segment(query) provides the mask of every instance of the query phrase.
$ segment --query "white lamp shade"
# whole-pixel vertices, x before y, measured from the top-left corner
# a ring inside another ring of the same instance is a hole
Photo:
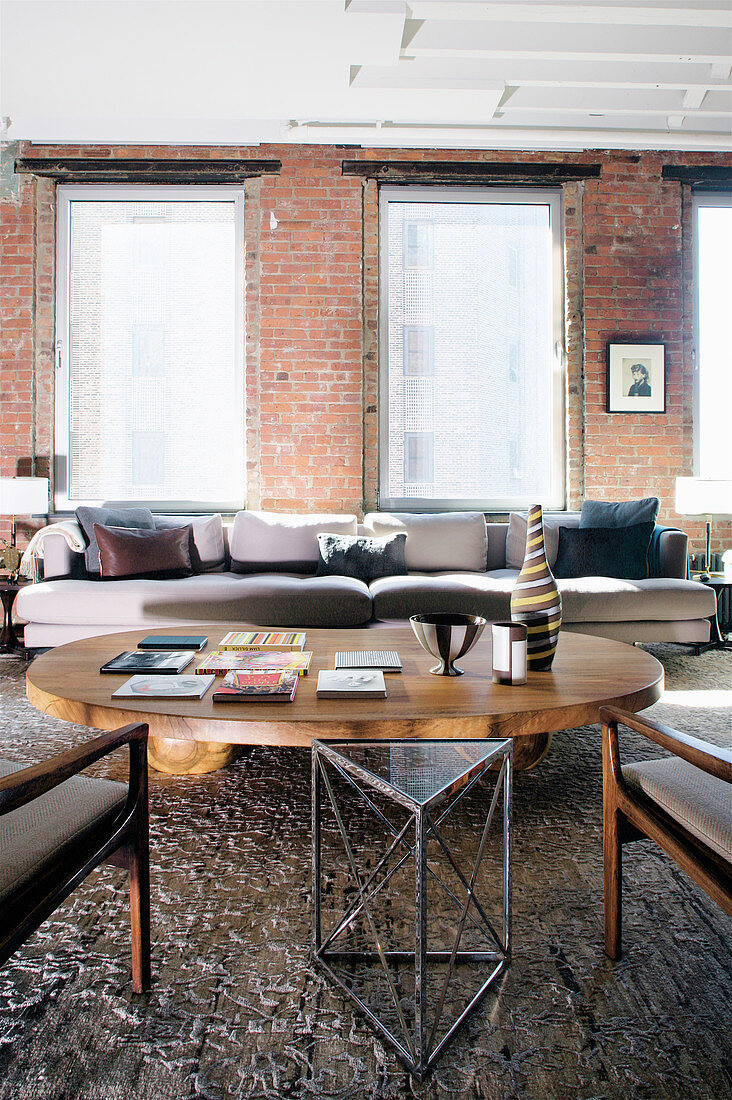
[[[49,479],[44,477],[25,477],[9,478],[0,478],[0,515],[22,515],[47,514],[48,510],[49,488]]]
[[[676,479],[676,512],[682,515],[732,515],[732,480],[711,479],[687,477]]]

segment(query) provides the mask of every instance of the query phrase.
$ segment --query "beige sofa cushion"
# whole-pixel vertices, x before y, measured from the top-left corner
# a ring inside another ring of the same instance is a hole
[[[520,570],[523,564],[525,556],[527,521],[526,513],[517,513],[512,512],[510,516],[508,532],[506,540],[506,566]],[[579,527],[579,514],[572,513],[560,516],[556,516],[544,514],[543,519],[545,539],[545,550],[549,567],[553,567],[556,561],[558,551],[559,527]]]
[[[405,554],[407,569],[411,571],[434,571],[449,570],[455,572],[465,570],[486,571],[487,539],[485,518],[482,512],[467,512],[423,514],[413,513],[367,513],[364,519],[364,529],[370,534],[378,537],[403,531],[407,536]]]
[[[238,573],[285,572],[315,572],[319,558],[317,534],[327,532],[346,535],[357,535],[357,516],[348,514],[344,515],[325,514],[315,515],[250,511],[237,512],[230,540],[230,552],[233,571]]]
[[[120,627],[163,626],[201,622],[240,622],[266,626],[358,626],[371,619],[371,597],[367,586],[359,580],[341,576],[317,577],[267,572],[249,576],[240,576],[230,573],[213,573],[168,580],[138,578],[101,583],[89,580],[52,580],[23,588],[16,603],[19,615],[30,622],[67,625],[110,623]]]
[[[563,618],[564,623],[583,622],[653,620],[704,619],[714,614],[716,602],[713,590],[699,583],[673,578],[654,578],[633,581],[603,577],[584,577],[556,580],[562,600]]]
[[[732,785],[697,768],[685,761],[673,757],[629,764],[622,768],[623,778],[630,789],[641,792],[655,802],[670,816],[715,852],[732,863]]]
[[[404,619],[414,614],[427,614],[441,612],[452,612],[481,615],[493,621],[507,618],[510,613],[510,598],[516,575],[515,571],[498,571],[491,573],[451,572],[412,574],[405,576],[379,578],[371,582],[370,588],[374,603],[374,617],[379,620]]]
[[[155,530],[165,530],[190,525],[192,529],[191,534],[191,559],[194,572],[224,571],[226,567],[226,551],[222,516],[218,513],[210,516],[154,516]]]

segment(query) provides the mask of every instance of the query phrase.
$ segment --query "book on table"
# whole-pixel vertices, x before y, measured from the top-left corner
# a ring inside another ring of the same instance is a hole
[[[181,673],[193,660],[193,655],[191,651],[137,651],[124,651],[100,667],[100,673],[138,673],[176,675]]]
[[[269,702],[290,702],[294,699],[300,677],[297,669],[288,669],[279,671],[232,671],[226,674],[221,684],[213,693],[212,698],[213,702],[222,703],[258,701]]]
[[[283,651],[287,650],[300,651],[304,649],[306,636],[304,632],[283,631],[279,632],[269,631],[231,631],[224,636],[218,644],[218,649],[228,651],[249,651],[268,650]]]
[[[387,694],[384,673],[380,670],[321,670],[318,675],[318,681],[316,693],[319,698],[343,699],[364,698],[386,698]]]
[[[294,669],[301,675],[307,675],[313,652],[277,651],[245,652],[223,651],[217,648],[203,658],[194,671],[200,674],[212,673],[222,675],[229,671],[257,670],[264,671],[281,671],[285,669]]]
[[[201,698],[215,681],[215,676],[198,676],[190,675],[170,675],[162,676],[134,675],[112,693],[112,697],[157,699],[168,698]]]
[[[386,672],[400,673],[402,669],[402,663],[397,651],[389,650],[377,650],[373,651],[336,651],[334,665],[336,670],[357,669],[376,669]]]
[[[208,640],[207,636],[199,635],[148,635],[137,643],[137,648],[143,650],[190,650],[199,651],[204,648]]]

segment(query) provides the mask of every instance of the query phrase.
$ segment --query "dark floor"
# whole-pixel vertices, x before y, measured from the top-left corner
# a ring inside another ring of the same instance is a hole
[[[115,869],[98,870],[0,971],[0,1100],[171,1100],[267,1097],[584,1098],[711,1098],[732,1097],[732,928],[726,916],[646,841],[626,851],[625,958],[613,965],[602,951],[601,758],[597,728],[587,727],[556,736],[551,753],[536,771],[515,777],[514,958],[508,972],[423,1084],[414,1081],[310,963],[310,760],[304,751],[259,749],[219,773],[190,779],[151,775],[154,990],[139,998],[131,993],[124,875]],[[667,670],[667,695],[650,712],[682,728],[732,744],[732,652],[711,652],[696,658],[680,647],[654,647]],[[87,731],[37,714],[23,698],[23,661],[0,657],[0,753],[30,763],[83,737]],[[639,740],[631,735],[627,749],[638,751]],[[467,815],[464,847],[473,834]]]

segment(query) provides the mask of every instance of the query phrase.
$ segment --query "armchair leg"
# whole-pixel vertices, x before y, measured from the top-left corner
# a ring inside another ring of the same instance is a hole
[[[620,814],[616,807],[606,802],[605,807],[603,864],[604,876],[604,908],[605,952],[613,960],[619,959],[622,953],[621,942],[622,892],[622,846],[620,834]]]
[[[149,870],[148,825],[146,816],[144,821],[139,822],[136,838],[131,842],[129,850],[130,904],[132,950],[132,969],[133,989],[136,994],[147,991],[151,985],[150,891]]]

